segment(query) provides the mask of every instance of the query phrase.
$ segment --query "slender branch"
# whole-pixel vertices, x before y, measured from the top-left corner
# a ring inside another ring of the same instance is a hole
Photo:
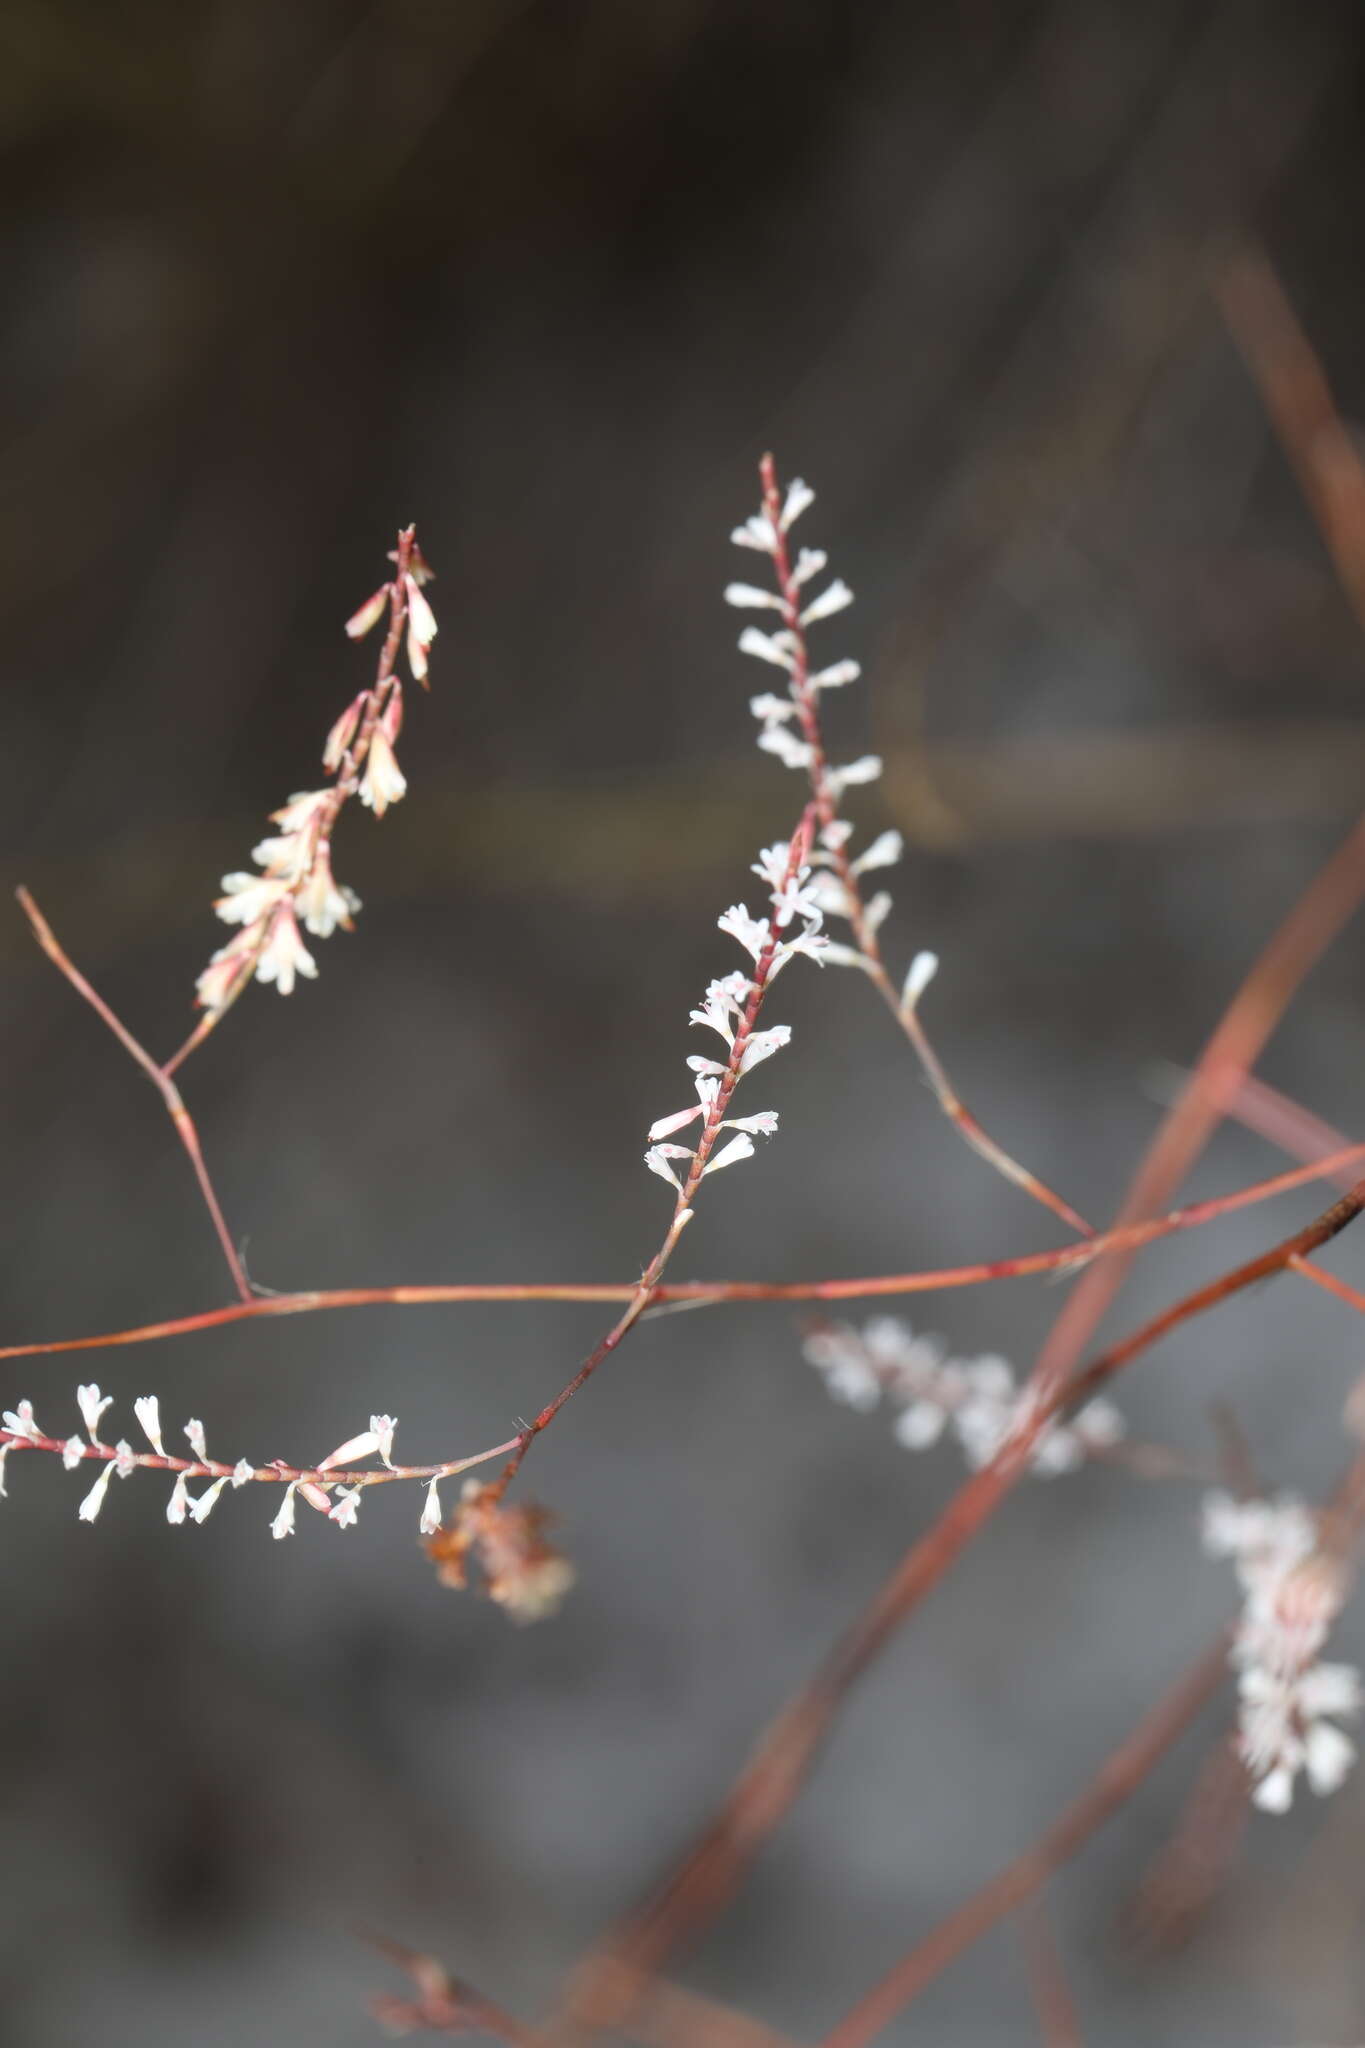
[[[964,1904],[943,1920],[843,2017],[821,2042],[820,2048],[865,2048],[901,2009],[992,1926],[1041,1892],[1051,1876],[1131,1795],[1225,1681],[1228,1637],[1221,1634],[1217,1642],[1187,1671],[1110,1756],[1091,1781],[1035,1843]]]
[[[825,845],[847,900],[847,915],[865,970],[911,1043],[941,1107],[967,1144],[1008,1180],[1024,1190],[1085,1238],[1093,1234],[1079,1213],[991,1138],[958,1096],[913,1007],[902,1002],[885,968],[874,922],[869,918],[858,875],[844,839],[836,833]],[[783,502],[773,458],[769,453],[760,464],[764,509],[773,532],[773,558],[792,655],[791,691],[809,754],[808,772],[820,826],[824,831],[838,823],[838,809],[831,787],[819,709],[819,692],[812,682],[802,610],[801,585],[793,569],[783,517]]]
[[[1084,2048],[1079,2015],[1041,1891],[1019,1914],[1020,1929],[1034,2004],[1044,2048]]]
[[[1287,1262],[1292,1270],[1359,1312],[1365,1314],[1365,1295],[1337,1277],[1301,1255],[1296,1255]]]
[[[190,1161],[241,1304],[251,1304],[251,1289],[234,1246],[204,1161],[197,1131],[168,1069],[159,1066],[67,956],[28,890],[21,886],[15,893],[42,950],[98,1016],[158,1090],[178,1138]]]
[[[739,1302],[832,1302],[936,1292],[1048,1273],[1064,1274],[1107,1251],[1144,1245],[1340,1173],[1365,1158],[1365,1144],[1358,1144],[1247,1187],[1172,1211],[1168,1215],[1118,1229],[1084,1243],[954,1267],[896,1274],[796,1282],[728,1281],[657,1284],[650,1291],[646,1312],[672,1307],[700,1307]],[[416,1306],[554,1302],[585,1304],[632,1303],[641,1285],[636,1283],[447,1283],[273,1293],[178,1318],[98,1334],[0,1347],[0,1360],[157,1341],[244,1321],[364,1306]]]

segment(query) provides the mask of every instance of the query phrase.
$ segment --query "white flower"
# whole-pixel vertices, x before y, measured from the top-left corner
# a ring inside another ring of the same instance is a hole
[[[156,1453],[161,1456],[166,1456],[161,1430],[158,1399],[155,1395],[139,1397],[134,1401],[134,1411],[136,1418]]]
[[[778,1025],[766,1031],[752,1033],[746,1041],[741,1059],[741,1073],[746,1073],[790,1042],[791,1028],[785,1025]]]
[[[79,1385],[76,1392],[77,1403],[91,1444],[99,1444],[98,1429],[103,1415],[112,1402],[113,1396],[102,1396],[98,1384]]]
[[[103,1505],[114,1466],[112,1462],[106,1462],[93,1485],[81,1502],[78,1511],[78,1518],[87,1523],[93,1523],[97,1518]]]
[[[220,1477],[211,1484],[198,1498],[191,1501],[190,1508],[196,1524],[202,1524],[211,1512],[228,1481],[227,1477]]]
[[[177,1473],[172,1493],[166,1509],[166,1517],[169,1523],[178,1526],[184,1523],[190,1503],[185,1473],[182,1471]]]
[[[770,635],[751,625],[745,628],[739,638],[739,651],[794,672],[796,665],[797,641],[789,631],[782,630]]]
[[[252,858],[269,871],[270,876],[293,882],[298,881],[306,871],[311,859],[310,835],[306,832],[262,839],[252,850]]]
[[[660,1118],[650,1126],[647,1136],[652,1141],[658,1141],[671,1135],[703,1114],[701,1106],[694,1107]]]
[[[3,1424],[6,1430],[19,1437],[30,1440],[37,1439],[41,1434],[35,1422],[33,1407],[31,1401],[23,1399],[18,1402],[16,1410],[3,1412]]]
[[[274,982],[280,994],[286,996],[292,993],[297,976],[316,978],[318,966],[304,944],[291,906],[283,903],[275,914],[268,941],[259,958],[256,968],[257,979],[264,983]]]
[[[408,604],[407,651],[409,664],[414,678],[425,683],[428,673],[428,653],[438,629],[434,614],[415,577],[409,574],[405,579]]]
[[[355,736],[368,695],[368,691],[361,691],[330,728],[323,752],[323,764],[329,771],[334,772],[338,769]]]
[[[811,675],[808,680],[811,687],[818,690],[841,687],[857,681],[862,673],[860,665],[856,660],[842,659]]]
[[[64,1468],[69,1471],[81,1462],[84,1455],[85,1447],[83,1440],[76,1436],[71,1436],[63,1446],[62,1457]]]
[[[120,1440],[115,1449],[114,1467],[120,1478],[128,1478],[137,1468],[137,1458],[127,1440]]]
[[[213,954],[209,964],[196,979],[196,1000],[200,1007],[214,1012],[224,1005],[248,967],[258,933],[249,929],[236,939]]]
[[[682,1193],[682,1184],[669,1161],[673,1159],[691,1159],[694,1155],[685,1147],[669,1144],[653,1145],[644,1155],[644,1162],[650,1170],[669,1182],[678,1192]]]
[[[866,755],[840,768],[830,768],[827,772],[827,786],[836,805],[842,797],[844,790],[849,786],[870,784],[881,776],[883,765],[881,757],[876,755]]]
[[[214,903],[214,909],[219,918],[226,923],[255,924],[270,913],[283,895],[286,885],[284,878],[237,872],[222,876],[222,887],[226,893]]]
[[[749,708],[754,716],[763,721],[787,721],[797,716],[799,707],[792,697],[783,698],[770,693],[762,693],[749,699]]]
[[[295,1533],[295,1496],[297,1483],[292,1483],[287,1486],[281,1506],[271,1524],[271,1534],[277,1541]]]
[[[336,928],[351,929],[354,914],[361,908],[360,900],[351,889],[337,886],[333,878],[329,847],[324,844],[318,848],[316,857],[302,885],[294,894],[294,906],[311,935],[322,938],[330,937]]]
[[[730,906],[717,920],[719,928],[738,942],[757,961],[773,936],[767,919],[752,919],[744,904]]]
[[[908,1015],[914,1012],[920,998],[937,973],[939,964],[938,956],[931,951],[921,951],[914,956],[906,975],[900,1006],[901,1012]]]
[[[792,573],[792,580],[799,587],[822,571],[827,565],[827,556],[823,550],[803,547],[799,550]]]
[[[767,1137],[775,1134],[778,1127],[778,1113],[774,1111],[764,1111],[738,1118],[728,1118],[723,1120],[723,1126],[738,1131]]]
[[[432,1477],[428,1485],[418,1531],[423,1535],[431,1535],[441,1528],[443,1519],[437,1479]]]
[[[787,531],[793,523],[814,501],[815,493],[801,478],[795,478],[789,485],[780,516],[780,525],[783,532]]]
[[[881,926],[892,907],[894,901],[888,892],[880,891],[867,902],[863,915],[863,928],[869,934],[874,934]]]
[[[351,1489],[339,1489],[335,1502],[328,1511],[329,1519],[335,1521],[340,1528],[348,1528],[354,1526],[358,1512],[358,1503],[362,1489],[358,1486]]]
[[[879,835],[851,864],[851,872],[856,875],[895,864],[902,858],[904,843],[901,834],[895,830],[888,830]]]
[[[231,1483],[235,1490],[254,1478],[254,1469],[246,1459],[242,1457],[235,1466],[231,1475]]]
[[[344,631],[353,639],[363,638],[379,620],[389,601],[391,586],[386,583],[375,592],[364,603],[346,622]]]
[[[294,793],[280,809],[269,815],[285,834],[300,832],[312,823],[316,813],[330,802],[333,792],[324,788],[316,790]]]
[[[206,1462],[208,1457],[204,1427],[202,1421],[191,1418],[184,1426],[184,1433],[198,1462]]]
[[[753,1155],[754,1147],[751,1139],[745,1132],[740,1132],[714,1153],[703,1170],[703,1174],[709,1174]]]
[[[745,583],[733,582],[726,586],[723,594],[725,602],[735,607],[784,609],[783,600],[779,595]]]
[[[382,1462],[387,1466],[392,1467],[392,1452],[393,1438],[397,1425],[396,1418],[384,1415],[370,1417],[370,1428],[375,1438],[377,1450]]]
[[[949,1410],[930,1399],[923,1398],[914,1401],[899,1414],[895,1426],[896,1437],[906,1448],[917,1450],[929,1448],[938,1441],[947,1423]]]
[[[734,544],[769,553],[774,551],[777,536],[771,522],[764,513],[760,512],[749,517],[743,524],[732,531],[731,539]]]
[[[757,744],[760,749],[771,753],[781,760],[783,765],[791,769],[806,770],[814,759],[814,749],[810,744],[800,739],[783,724],[773,722],[765,725],[758,737]]]
[[[382,730],[377,726],[372,736],[359,791],[362,803],[373,810],[377,818],[382,817],[389,805],[400,800],[406,792],[406,781],[399,768],[390,741]]]
[[[800,614],[802,627],[816,623],[844,609],[853,602],[853,592],[841,578],[837,578]]]

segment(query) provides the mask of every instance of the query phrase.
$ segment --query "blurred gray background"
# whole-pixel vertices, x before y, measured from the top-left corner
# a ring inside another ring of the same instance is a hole
[[[1350,414],[1361,406],[1360,11],[1348,5],[720,5],[714,0],[384,2],[8,0],[0,33],[7,882],[28,881],[74,957],[158,1052],[183,1035],[194,977],[221,935],[208,907],[370,667],[339,633],[409,517],[440,574],[432,696],[408,706],[409,799],[383,822],[346,817],[337,862],[366,908],[290,1002],[254,989],[184,1075],[229,1219],[263,1285],[633,1277],[659,1240],[669,1201],[638,1160],[646,1125],[684,1100],[688,1007],[733,954],[713,922],[793,815],[796,783],[755,750],[735,618],[719,601],[763,447],[821,492],[802,529],[859,593],[821,645],[862,659],[867,680],[829,707],[839,753],[881,748],[888,779],[849,808],[908,837],[887,950],[943,955],[927,1014],[966,1097],[989,1128],[1094,1218],[1107,1216],[1159,1114],[1152,1068],[1191,1060],[1250,960],[1362,804],[1365,648],[1211,290],[1232,237],[1265,244]],[[911,1459],[877,1418],[830,1405],[784,1309],[739,1308],[653,1321],[562,1417],[527,1466],[582,1574],[562,1617],[532,1631],[440,1586],[414,1544],[417,1498],[391,1489],[346,1536],[313,1520],[276,1547],[258,1497],[228,1496],[205,1529],[168,1530],[159,1482],[118,1489],[95,1530],[75,1521],[82,1476],[13,1457],[1,1552],[5,2043],[366,2043],[366,1995],[399,1985],[356,1928],[408,1939],[529,2016],[582,1947],[661,1873],[774,1709],[957,1482],[951,1450]],[[1093,1471],[1019,1494],[860,1692],[814,1784],[684,1979],[808,2038],[1055,1812],[1232,1608],[1231,1573],[1199,1557],[1196,1494]],[[1230,2048],[1365,2038],[1364,1774],[1330,1802],[1257,1823],[1216,1906],[1174,1952],[1124,1938],[1135,1888],[1176,1825],[1226,1702],[1053,1888],[1052,1913],[1090,2043]],[[1059,1233],[948,1131],[876,999],[854,977],[791,972],[778,992],[795,1044],[763,1073],[782,1136],[706,1193],[678,1277],[865,1274],[1042,1248]],[[157,1099],[9,913],[0,918],[6,987],[4,1339],[108,1329],[225,1300],[218,1252]],[[557,1388],[604,1325],[599,1309],[360,1310],[4,1369],[2,1392],[65,1433],[78,1378],[206,1420],[211,1449],[309,1460],[386,1408],[410,1458],[456,1455],[503,1436]],[[1121,1388],[1135,1431],[1207,1450],[1211,1398],[1232,1399],[1275,1486],[1321,1491],[1342,1458],[1338,1411],[1365,1349],[1346,1310],[1283,1279],[1166,1344]],[[1357,930],[1309,978],[1262,1071],[1353,1136],[1363,1129]],[[887,2039],[979,2048],[1038,2040],[1019,1943],[1006,1928],[945,1977]],[[1316,1190],[1152,1251],[1111,1319],[1115,1331],[1314,1214]],[[910,1304],[915,1322],[1028,1365],[1063,1296],[1028,1281]],[[1269,1145],[1226,1129],[1195,1176],[1209,1194],[1276,1170]],[[1346,1236],[1330,1263],[1365,1284],[1365,1241]]]

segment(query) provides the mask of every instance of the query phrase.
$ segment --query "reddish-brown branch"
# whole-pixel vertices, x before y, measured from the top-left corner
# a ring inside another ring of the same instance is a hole
[[[820,2048],[865,2048],[915,1996],[992,1926],[1041,1892],[1054,1872],[1126,1801],[1215,1693],[1226,1676],[1227,1638],[1223,1637],[1185,1673],[1104,1764],[1094,1778],[1034,1844],[941,1923],[848,2012],[823,2040]]]
[[[1365,1295],[1302,1255],[1297,1255],[1287,1262],[1291,1269],[1360,1313],[1365,1313]]]
[[[169,1072],[158,1065],[66,955],[28,890],[22,887],[15,893],[41,948],[75,990],[85,1000],[158,1090],[179,1140],[191,1162],[197,1183],[242,1305],[251,1304],[251,1289],[232,1241],[206,1166],[196,1128]]]
[[[1044,1898],[1040,1892],[1020,1913],[1020,1930],[1033,2000],[1044,2048],[1084,2048],[1078,2009],[1068,1982]]]
[[[1267,1180],[1110,1233],[1086,1243],[955,1267],[897,1274],[796,1282],[729,1281],[658,1284],[650,1291],[648,1308],[747,1302],[838,1302],[935,1292],[1068,1270],[1108,1249],[1141,1246],[1177,1232],[1211,1223],[1240,1209],[1335,1175],[1365,1158],[1365,1145],[1358,1144]],[[636,1283],[444,1283],[275,1293],[182,1317],[100,1334],[0,1347],[0,1360],[156,1341],[244,1321],[363,1306],[421,1306],[554,1301],[579,1304],[630,1303],[640,1289]]]

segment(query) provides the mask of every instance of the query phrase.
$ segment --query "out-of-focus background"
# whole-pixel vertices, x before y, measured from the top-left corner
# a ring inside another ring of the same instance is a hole
[[[185,1032],[194,976],[222,935],[208,908],[370,667],[339,631],[409,517],[440,574],[432,695],[408,706],[409,798],[382,823],[347,815],[337,865],[366,907],[289,1002],[254,988],[183,1077],[229,1217],[261,1285],[632,1277],[658,1242],[669,1200],[639,1164],[645,1126],[685,1099],[688,1007],[733,954],[713,922],[793,816],[798,786],[752,745],[752,669],[720,598],[765,446],[821,493],[802,527],[859,593],[820,645],[862,659],[866,682],[829,704],[837,752],[883,751],[888,776],[849,809],[907,835],[887,950],[942,954],[927,1012],[965,1096],[988,1126],[1092,1217],[1112,1213],[1168,1084],[1365,796],[1365,644],[1216,297],[1233,246],[1265,248],[1350,415],[1362,399],[1360,21],[1347,4],[839,6],[824,0],[503,0],[10,2],[0,23],[6,859],[107,998],[160,1053]],[[415,1545],[416,1499],[391,1488],[347,1535],[312,1518],[277,1547],[259,1498],[229,1495],[204,1529],[168,1530],[159,1482],[119,1487],[94,1530],[75,1521],[82,1476],[11,1457],[0,1547],[4,2041],[23,2045],[370,2041],[366,1995],[398,1984],[354,1930],[397,1934],[532,2015],[579,1950],[665,1868],[770,1713],[954,1487],[952,1451],[911,1459],[885,1421],[831,1406],[783,1309],[745,1308],[652,1321],[558,1422],[527,1468],[582,1574],[562,1617],[531,1631],[438,1585]],[[1232,1573],[1199,1555],[1197,1494],[1090,1470],[1019,1495],[866,1683],[804,1799],[685,1981],[811,2038],[929,1924],[1046,1822],[1234,1605]],[[1219,1899],[1176,1949],[1131,1940],[1132,1901],[1226,1719],[1226,1700],[1053,1889],[1050,1908],[1089,2042],[1243,2048],[1365,2037],[1364,1780],[1254,1827]],[[793,970],[778,991],[794,1046],[753,1085],[784,1128],[754,1162],[714,1183],[679,1256],[678,1276],[799,1278],[938,1265],[1055,1244],[1057,1227],[959,1144],[861,981]],[[226,1299],[218,1252],[156,1097],[33,947],[16,910],[4,914],[4,1341],[106,1329]],[[476,1449],[536,1410],[600,1331],[598,1309],[362,1310],[4,1369],[1,1392],[65,1433],[78,1378],[203,1419],[214,1451],[313,1459],[384,1408],[413,1459]],[[1365,1348],[1346,1310],[1285,1279],[1168,1342],[1121,1389],[1135,1431],[1206,1452],[1212,1399],[1232,1401],[1273,1486],[1320,1493],[1341,1462],[1340,1407]],[[1358,1135],[1364,982],[1356,927],[1311,976],[1263,1063],[1267,1078]],[[946,1977],[887,2038],[989,2048],[1038,2039],[1018,1940],[1007,1928]],[[1313,1214],[1316,1190],[1151,1252],[1113,1315],[1115,1331]],[[1063,1294],[1029,1281],[912,1303],[915,1323],[1028,1366]],[[1191,1183],[1211,1194],[1276,1170],[1268,1143],[1226,1128]],[[1349,1235],[1331,1262],[1365,1280]]]

